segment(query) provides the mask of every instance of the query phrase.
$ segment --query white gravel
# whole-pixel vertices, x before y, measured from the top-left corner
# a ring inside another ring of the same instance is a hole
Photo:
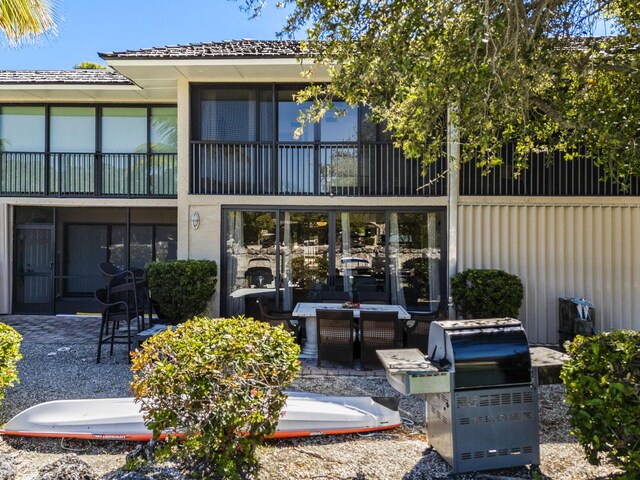
[[[421,397],[402,397],[400,408],[402,416],[412,423],[389,433],[361,437],[355,435],[272,441],[260,449],[261,480],[303,479],[412,480],[448,479],[450,469],[437,453],[429,449],[424,421],[424,402]],[[56,399],[91,398],[129,396],[128,383],[131,377],[124,350],[118,350],[113,357],[104,356],[101,364],[95,365],[95,348],[90,345],[25,344],[21,347],[24,358],[18,365],[21,383],[8,391],[0,409],[0,424],[7,421],[14,415],[33,404]],[[138,474],[128,473],[123,469],[126,455],[135,445],[130,443],[47,439],[0,438],[0,464],[7,460],[16,467],[16,480],[38,479],[38,470],[71,452],[75,453],[91,467],[98,478],[112,479],[177,478],[176,470],[158,468]],[[595,467],[588,464],[581,450],[569,433],[562,385],[540,387],[541,472],[546,478],[568,480],[604,478],[617,472],[609,465]],[[304,377],[295,381],[291,389],[335,395],[401,396],[383,379],[367,377]],[[458,475],[459,479],[489,479],[532,478],[528,470],[521,468],[474,474]]]

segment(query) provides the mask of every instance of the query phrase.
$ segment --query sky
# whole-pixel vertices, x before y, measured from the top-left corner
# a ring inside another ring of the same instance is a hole
[[[274,7],[275,1],[267,1],[267,7],[259,18],[250,21],[248,14],[240,10],[243,0],[57,0],[59,18],[57,35],[17,47],[10,47],[0,38],[0,70],[36,70],[69,69],[83,61],[103,63],[96,53],[138,49],[158,46],[249,38],[262,40],[275,39],[277,33],[285,23],[286,11]]]

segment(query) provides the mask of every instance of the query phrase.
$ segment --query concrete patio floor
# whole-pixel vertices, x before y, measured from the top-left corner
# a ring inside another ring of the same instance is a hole
[[[100,328],[100,317],[90,316],[58,316],[36,315],[0,315],[0,321],[16,329],[23,337],[23,343],[70,345],[78,344],[93,345],[97,346]],[[323,367],[316,367],[315,360],[301,359],[300,376],[312,376],[316,375],[329,376],[351,376],[384,377],[386,373],[381,369],[352,369],[342,365],[328,363],[323,362]],[[108,355],[108,348],[103,348],[103,355]]]

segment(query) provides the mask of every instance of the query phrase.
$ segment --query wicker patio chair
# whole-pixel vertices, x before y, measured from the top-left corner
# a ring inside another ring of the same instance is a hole
[[[361,310],[359,323],[360,329],[360,356],[363,366],[370,365],[380,367],[381,364],[376,354],[376,350],[381,349],[387,349],[402,348],[403,338],[402,325],[398,318],[398,312],[385,312]]]
[[[322,360],[327,360],[339,362],[348,362],[352,368],[354,364],[354,347],[356,326],[354,322],[353,311],[347,309],[341,310],[317,309],[316,314],[316,322],[318,346],[317,367],[321,366]]]

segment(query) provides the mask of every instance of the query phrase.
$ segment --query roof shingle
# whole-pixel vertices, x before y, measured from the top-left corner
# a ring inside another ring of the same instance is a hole
[[[96,69],[75,69],[73,70],[0,70],[0,84],[70,84],[74,85],[89,84],[114,85],[133,85],[133,82],[126,77],[111,69],[100,70]]]
[[[238,40],[181,45],[174,45],[116,52],[99,53],[100,57],[104,59],[147,59],[151,58],[162,59],[191,59],[214,58],[218,59],[262,57],[269,58],[294,58],[305,54],[301,42],[293,40],[261,40],[244,39]]]

